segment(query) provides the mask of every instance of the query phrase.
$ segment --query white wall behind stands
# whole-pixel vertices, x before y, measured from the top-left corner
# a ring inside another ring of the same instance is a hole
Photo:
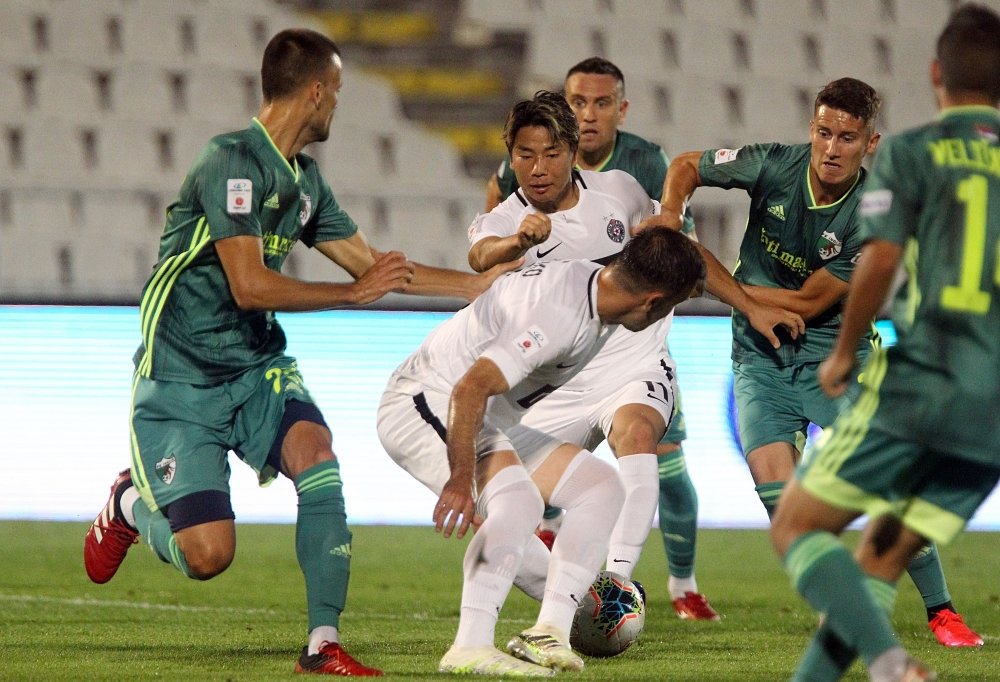
[[[0,518],[90,521],[104,503],[110,483],[129,460],[128,417],[132,355],[138,342],[138,310],[130,307],[0,307],[0,430],[3,444],[0,459]],[[428,524],[435,498],[394,464],[380,447],[375,428],[376,406],[389,374],[448,313],[351,311],[279,315],[290,341],[289,353],[297,357],[307,385],[334,432],[334,448],[341,462],[349,522],[356,524]],[[767,520],[735,440],[732,416],[729,319],[724,317],[680,317],[675,319],[669,342],[678,364],[689,439],[684,443],[688,466],[700,499],[699,525],[710,527],[765,527]],[[238,522],[293,522],[297,500],[290,482],[282,478],[261,490],[251,470],[233,457],[233,502]],[[1000,530],[1000,496],[993,494],[970,525],[976,529]],[[885,336],[893,340],[891,325],[880,324]],[[610,459],[606,445],[598,453]]]

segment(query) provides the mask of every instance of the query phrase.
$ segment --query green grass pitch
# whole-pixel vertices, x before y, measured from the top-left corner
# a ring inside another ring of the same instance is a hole
[[[90,584],[82,568],[83,523],[0,522],[0,546],[6,560],[0,578],[0,680],[296,680],[291,670],[306,636],[303,584],[294,555],[294,528],[289,525],[239,525],[238,553],[232,567],[220,577],[203,583],[189,580],[156,559],[144,544],[134,547],[118,575],[105,586]],[[788,679],[817,619],[791,589],[763,531],[703,530],[698,537],[698,583],[724,617],[721,623],[684,622],[674,616],[666,593],[664,550],[653,532],[635,577],[646,585],[649,601],[645,629],[638,643],[618,658],[589,660],[582,674],[562,673],[558,677],[580,680],[770,681]],[[444,540],[427,527],[356,526],[349,605],[341,623],[346,648],[364,662],[384,669],[389,678],[416,680],[451,678],[435,673],[438,659],[449,645],[457,623],[464,541]],[[936,668],[943,680],[1000,681],[1000,533],[967,533],[943,552],[951,592],[965,619],[987,639],[982,650],[947,650],[932,639],[917,592],[904,576],[894,622],[906,647]],[[501,615],[497,630],[497,645],[533,621],[537,605],[514,589]],[[868,679],[857,664],[846,679]]]

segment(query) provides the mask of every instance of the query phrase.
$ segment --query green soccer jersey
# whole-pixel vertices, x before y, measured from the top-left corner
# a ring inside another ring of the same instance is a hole
[[[857,210],[861,188],[865,182],[865,170],[861,170],[856,184],[837,202],[824,206],[816,206],[809,178],[810,144],[787,146],[773,143],[749,145],[738,149],[705,150],[698,162],[701,185],[746,190],[752,200],[734,278],[744,284],[798,290],[813,272],[822,267],[837,278],[847,281],[853,271],[861,246],[858,230]],[[831,350],[842,321],[842,304],[838,303],[808,322],[805,334],[794,341],[778,329],[782,344],[776,351],[765,338],[753,329],[745,316],[734,309],[732,359],[741,363],[785,366],[823,360]]]
[[[660,200],[669,160],[665,152],[660,146],[634,134],[619,130],[616,135],[616,139],[613,151],[597,171],[621,170],[633,176],[642,186],[650,198]],[[514,171],[510,168],[510,156],[504,159],[496,175],[501,194],[501,200],[505,199],[519,187]],[[689,211],[685,216],[682,230],[686,235],[694,231],[694,221]]]
[[[1000,144],[1000,114],[991,107],[958,107],[946,110],[934,122],[882,141],[861,205],[863,238],[882,239],[904,246],[908,280],[894,299],[893,320],[898,333],[898,344],[887,351],[887,370],[879,390],[880,400],[874,423],[896,436],[925,443],[956,456],[995,465],[1000,464],[1000,419],[996,418],[1000,397]]]
[[[142,343],[135,357],[137,371],[143,377],[202,385],[216,384],[231,378],[285,350],[285,336],[272,311],[241,311],[230,293],[227,279],[212,243],[222,238],[245,235],[262,238],[264,265],[277,272],[296,242],[313,243],[350,237],[358,228],[338,204],[312,158],[300,153],[290,163],[278,151],[263,125],[255,119],[247,130],[216,136],[206,146],[185,179],[178,198],[169,208],[159,247],[159,260],[144,288],[140,304]]]

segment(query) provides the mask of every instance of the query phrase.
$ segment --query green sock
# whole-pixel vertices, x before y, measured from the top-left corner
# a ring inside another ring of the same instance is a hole
[[[140,535],[146,540],[156,556],[163,561],[172,565],[188,577],[192,577],[184,556],[178,547],[168,519],[160,511],[152,512],[141,498],[134,503],[132,509]]]
[[[698,501],[696,492],[686,468],[683,450],[679,448],[675,451],[658,457],[659,477],[659,526],[661,531],[670,574],[678,578],[689,578],[693,575],[696,546]]]
[[[782,492],[786,482],[780,481],[757,485],[755,489],[768,515],[769,519],[772,519],[777,507]]]
[[[547,520],[551,520],[559,517],[563,512],[562,508],[549,505],[545,505],[543,513],[543,519]]]
[[[893,635],[888,617],[880,604],[885,598],[876,598],[868,579],[846,549],[833,534],[822,531],[815,531],[801,536],[791,544],[785,558],[785,566],[795,588],[817,612],[824,614],[823,636],[830,632],[839,640],[839,644],[831,645],[829,641],[818,644],[827,648],[826,656],[803,659],[801,665],[837,664],[843,657],[843,652],[837,651],[841,643],[847,652],[856,652],[868,664],[883,652],[899,644]],[[831,670],[812,671],[799,667],[796,679],[825,679]]]
[[[930,609],[934,607],[951,601],[939,554],[935,545],[931,543],[916,554],[907,567],[907,571],[922,597],[926,609]]]
[[[296,529],[296,553],[302,571],[305,577],[309,630],[325,625],[339,626],[339,617],[345,605],[350,571],[351,545],[352,536],[347,527],[344,501],[338,463],[333,459],[316,465],[300,474],[294,481],[298,498],[298,515]]]

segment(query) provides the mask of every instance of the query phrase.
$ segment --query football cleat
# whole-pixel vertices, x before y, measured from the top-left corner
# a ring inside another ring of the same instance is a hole
[[[556,672],[552,669],[518,659],[490,646],[478,647],[453,647],[448,650],[440,661],[438,670],[443,673],[468,674],[504,677],[552,677]]]
[[[548,550],[551,551],[556,537],[555,531],[547,530],[538,530],[536,533],[537,537],[541,540]]]
[[[583,659],[574,652],[567,642],[560,638],[550,629],[538,627],[533,627],[521,632],[509,641],[506,648],[511,655],[525,661],[556,670],[567,671],[581,671],[584,667]]]
[[[677,616],[682,619],[714,621],[721,621],[720,615],[712,608],[704,594],[687,591],[683,597],[674,599],[673,604]]]
[[[941,644],[950,647],[978,647],[984,644],[983,638],[968,627],[965,623],[961,615],[949,609],[941,609],[928,624],[930,629]]]
[[[304,647],[295,667],[295,673],[336,675],[345,676],[383,676],[383,671],[363,665],[347,653],[339,643],[324,642],[317,654],[308,655],[308,647]]]
[[[99,584],[106,583],[113,577],[124,560],[129,548],[138,542],[139,533],[127,525],[120,516],[116,504],[119,491],[132,485],[130,470],[127,469],[119,473],[111,487],[111,491],[108,501],[87,532],[84,547],[84,561],[87,574],[92,581]]]

